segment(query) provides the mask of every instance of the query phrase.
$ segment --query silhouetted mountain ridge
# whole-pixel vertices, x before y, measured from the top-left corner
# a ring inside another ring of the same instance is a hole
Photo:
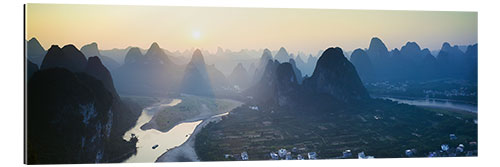
[[[74,45],[70,44],[65,46],[61,49],[58,45],[52,45],[50,49],[48,51],[44,59],[40,68],[41,70],[58,67],[67,69],[73,72],[80,72],[84,71],[87,61],[85,57]]]
[[[100,51],[99,51],[97,43],[93,42],[93,43],[85,45],[79,50],[85,55],[87,59],[94,56],[99,57],[102,62],[109,70],[113,70],[119,67],[121,65],[113,59],[109,57],[101,55]]]
[[[199,95],[214,96],[216,92],[221,91],[225,88],[229,87],[229,82],[224,75],[213,65],[206,65],[204,58],[200,50],[198,49],[194,51],[190,62],[186,65],[183,78],[181,84],[181,92]]]
[[[327,96],[339,102],[349,102],[361,100],[365,100],[370,98],[368,93],[360,80],[355,68],[344,56],[341,48],[328,48],[321,56],[317,62],[316,68],[312,76],[304,79],[302,86],[298,83],[294,69],[293,64],[289,63],[280,63],[276,61],[269,60],[262,77],[260,81],[255,85],[246,90],[244,94],[251,95],[256,103],[267,105],[275,105],[283,107],[292,107],[302,104],[301,101],[320,96]]]
[[[43,60],[46,53],[45,49],[43,48],[37,39],[33,37],[33,38],[26,42],[26,55],[28,60],[29,60],[38,66],[41,66]]]
[[[368,92],[363,85],[354,66],[347,59],[343,54],[343,50],[337,47],[335,48],[329,48],[323,52],[321,56],[318,60],[316,67],[312,76],[304,80],[303,87],[306,89],[320,93],[328,94],[341,101],[360,100],[369,98]]]
[[[399,49],[396,48],[388,52],[384,43],[379,38],[375,37],[371,40],[369,48],[366,52],[368,56],[369,60],[363,58],[361,49],[357,49],[351,56],[351,60],[355,65],[359,71],[360,75],[363,80],[368,82],[391,81],[422,81],[447,78],[463,79],[474,80],[469,78],[477,78],[477,60],[468,59],[457,45],[452,46],[447,42],[443,43],[438,55],[434,57],[429,49],[420,47],[416,42],[408,42]]]
[[[287,62],[289,62],[287,61],[291,58],[294,58],[290,56],[284,47],[281,47],[278,51],[274,57],[274,59],[278,60],[280,63]]]

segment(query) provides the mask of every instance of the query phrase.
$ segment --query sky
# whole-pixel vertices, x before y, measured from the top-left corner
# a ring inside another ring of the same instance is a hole
[[[134,46],[147,49],[153,42],[157,42],[161,47],[170,51],[200,48],[215,52],[218,47],[235,51],[243,49],[257,49],[268,48],[275,51],[284,46],[290,53],[301,51],[314,54],[329,47],[341,47],[345,52],[359,48],[368,48],[371,37],[379,37],[386,44],[389,49],[399,48],[409,41],[417,42],[421,47],[436,50],[440,48],[443,42],[448,42],[454,45],[467,45],[477,43],[478,26],[477,22],[477,12],[408,11],[367,10],[307,9],[235,8],[195,7],[141,6],[93,5],[30,4],[26,6],[26,33],[27,41],[35,36],[46,50],[53,44],[61,45],[72,44],[79,47],[92,42],[97,42],[101,50]]]

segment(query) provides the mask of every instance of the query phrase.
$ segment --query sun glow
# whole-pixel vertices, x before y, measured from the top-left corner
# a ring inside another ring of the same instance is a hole
[[[45,4],[28,4],[26,8],[26,24],[27,40],[33,37],[37,38],[46,50],[54,44],[63,45],[71,43],[79,47],[92,42],[97,42],[100,49],[126,48],[132,46],[147,48],[155,41],[162,44],[161,46],[171,50],[183,50],[197,47],[205,49],[220,47],[231,50],[268,48],[272,50],[284,47],[290,52],[316,53],[320,50],[333,46],[339,46],[346,51],[368,46],[371,38],[375,36],[381,38],[389,49],[400,47],[408,41],[416,42],[421,46],[432,50],[440,49],[444,40],[452,44],[469,44],[477,42],[477,12],[406,11],[356,10],[277,9],[269,8],[240,8],[156,6],[104,5]],[[325,22],[325,20],[339,20],[343,23],[334,22]],[[433,25],[420,29],[414,29],[422,25]],[[367,22],[374,23],[366,27]]]
[[[192,36],[195,40],[199,40],[201,38],[201,34],[200,31],[194,31],[192,32]]]

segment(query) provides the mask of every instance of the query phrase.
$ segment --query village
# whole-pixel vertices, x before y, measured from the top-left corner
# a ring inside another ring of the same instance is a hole
[[[365,151],[361,151],[357,153],[357,157],[353,155],[352,151],[348,149],[342,152],[341,156],[329,157],[320,157],[315,151],[309,152],[305,152],[306,148],[301,148],[293,147],[292,149],[288,150],[284,148],[281,148],[275,151],[269,152],[268,159],[271,160],[304,160],[327,159],[351,159],[355,158],[362,159],[374,159],[375,156],[365,154]],[[443,144],[435,151],[424,154],[428,157],[445,157],[468,156],[477,156],[477,149],[474,149],[466,151],[464,144],[460,143],[455,147],[453,147],[449,144]],[[248,154],[249,153],[245,151],[238,154],[224,154],[224,159],[233,160],[249,160],[251,159]],[[417,157],[418,151],[414,148],[404,150],[404,155],[407,157]],[[458,139],[457,135],[453,134],[449,134],[449,138],[450,142],[454,142]],[[259,111],[259,106],[249,106],[248,108],[255,111]],[[467,144],[470,146],[477,147],[477,142],[472,141]],[[381,119],[379,116],[374,116],[375,120]],[[270,125],[269,121],[268,123],[263,123]]]
[[[397,103],[387,103],[383,105],[350,106],[338,107],[333,111],[310,110],[306,111],[295,111],[291,109],[283,109],[260,105],[246,104],[225,116],[221,122],[207,125],[197,138],[197,148],[202,160],[219,160],[223,161],[244,160],[292,160],[327,159],[363,159],[409,157],[443,157],[466,156],[477,156],[477,139],[474,135],[474,127],[477,127],[477,117],[471,114],[467,116],[457,113],[426,110]],[[392,130],[381,128],[389,126]],[[218,148],[211,152],[212,148]],[[435,124],[439,120],[440,124]],[[411,128],[407,128],[410,124]]]

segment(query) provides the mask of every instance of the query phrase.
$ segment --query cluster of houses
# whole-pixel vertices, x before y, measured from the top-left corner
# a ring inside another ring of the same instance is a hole
[[[296,148],[292,149],[292,151],[292,152],[291,152],[287,152],[287,150],[282,148],[283,149],[278,150],[277,153],[273,152],[270,153],[270,156],[272,160],[292,160],[292,153],[293,151],[294,154],[296,152]],[[351,150],[346,150],[342,152],[342,156],[335,158],[353,158],[353,155]],[[372,159],[376,158],[374,156],[366,155],[365,152],[359,152],[358,155],[358,159]],[[316,152],[308,152],[307,154],[307,158],[310,159],[318,159],[318,156]],[[301,155],[302,154],[297,154],[297,158],[295,159],[302,160],[306,158]]]
[[[237,160],[249,160],[249,157],[247,152],[245,152],[247,151],[243,152],[239,154],[233,154],[235,155],[229,154],[224,154],[224,158],[227,159],[231,159],[229,158],[233,159],[233,158]]]
[[[299,154],[297,152],[297,148],[295,147],[291,150],[293,151],[287,151],[286,149],[282,148],[280,149],[276,152],[272,152],[269,154],[272,160],[294,160],[293,156],[292,158],[292,153],[297,153],[296,159],[299,160],[303,160],[305,159],[303,155]],[[229,154],[225,154],[224,157],[227,159],[234,158],[237,160],[249,160],[249,156],[247,152],[245,151],[238,155],[238,154],[233,155]],[[307,158],[310,159],[317,159],[317,155],[316,152],[310,152],[307,154]]]
[[[342,152],[342,156],[336,158],[341,158],[345,159],[349,158],[353,158],[352,151],[350,150],[346,150]],[[376,158],[374,156],[366,155],[364,151],[360,152],[358,154],[358,159],[372,159]]]
[[[292,149],[292,151],[292,152],[291,152],[287,152],[287,150],[282,148],[283,149],[278,150],[277,153],[273,152],[270,153],[270,156],[272,160],[292,160],[292,153],[293,151],[294,154],[296,152],[296,148]],[[351,150],[346,150],[342,152],[342,156],[335,158],[353,158],[353,155]],[[366,155],[364,151],[358,153],[358,159],[372,159],[376,158],[374,156]],[[307,158],[310,159],[318,159],[318,156],[316,152],[308,152],[307,154]],[[306,158],[301,155],[302,154],[297,154],[297,158],[295,159],[302,160]]]
[[[477,150],[469,151],[465,151],[465,144],[460,144],[456,147],[451,147],[447,144],[443,144],[440,146],[440,150],[434,151],[427,154],[428,157],[444,157],[467,156],[473,156],[477,155]],[[271,160],[294,160],[292,159],[302,160],[306,159],[302,154],[299,154],[295,146],[291,151],[287,151],[286,149],[282,148],[274,152],[269,153]],[[231,158],[235,158],[239,160],[249,160],[248,152],[242,152],[241,154],[237,154],[233,155],[227,154],[224,155],[226,159]],[[417,150],[413,148],[412,149],[408,149],[404,152],[407,157],[412,157],[417,156]],[[353,156],[351,150],[346,150],[342,152],[342,156],[336,157],[337,158],[352,158]],[[358,153],[358,159],[372,159],[376,157],[367,155],[366,155],[364,151]],[[308,152],[307,155],[307,159],[316,159],[318,158],[317,152]],[[449,134],[450,141],[456,140],[459,138],[454,134]],[[258,106],[250,106],[250,109],[254,110],[258,110]],[[477,142],[469,142],[469,145],[477,145]],[[292,154],[297,155],[293,158]]]
[[[249,106],[249,109],[257,111],[259,111],[259,107],[257,106]]]
[[[374,159],[374,156],[369,156],[367,154],[366,156],[364,152],[360,152],[359,154],[358,152],[358,159]]]
[[[316,152],[308,152],[306,157],[301,154],[299,154],[296,147],[295,147],[290,151],[285,150],[287,149],[282,148],[278,150],[275,152],[270,152],[269,155],[272,161],[273,160],[297,160],[312,159],[310,160],[318,159],[318,156]],[[249,160],[249,157],[247,152],[246,151],[239,154],[232,155],[230,154],[226,154],[223,156],[227,159],[231,158],[235,158],[238,160]],[[374,156],[366,155],[364,151],[358,153],[358,159],[372,159],[376,158]],[[335,158],[353,158],[353,156],[351,150],[347,150],[343,151],[342,156]],[[409,150],[409,152],[416,152],[414,149],[413,150]],[[296,155],[294,159],[292,155],[292,154]]]
[[[416,155],[417,151],[416,149],[409,149],[405,150],[405,155],[408,157],[412,157]]]
[[[440,150],[435,151],[427,153],[427,157],[446,157],[465,156],[474,156],[474,154],[477,154],[477,150],[475,151],[465,151],[465,145],[463,144],[458,144],[457,147],[451,147],[451,146],[447,144],[443,144],[440,146]],[[405,155],[408,157],[412,157],[416,156],[417,150],[415,149],[407,149],[409,150],[405,150]],[[449,138],[451,141],[456,140],[459,138],[454,134],[449,134]],[[473,145],[478,144],[475,142],[469,142],[469,145]]]
[[[456,140],[457,138],[458,137],[454,134],[450,134],[450,136],[449,134],[450,140]]]
[[[428,153],[428,157],[453,157],[461,155],[464,156],[472,156],[477,155],[477,150],[473,151],[465,151],[465,147],[464,144],[460,144],[455,148],[451,147],[447,144],[442,144],[440,147],[441,149],[437,151],[431,152]],[[303,160],[306,158],[301,154],[297,153],[297,149],[295,147],[290,151],[285,150],[287,149],[282,148],[274,152],[269,153],[271,160],[294,160],[291,154],[297,154],[295,159],[299,160]],[[248,152],[242,152],[240,155],[236,154],[235,155],[225,154],[225,159],[232,158],[236,158],[239,160],[249,160]],[[417,155],[417,150],[413,148],[414,149],[409,149],[405,150],[405,155],[408,157],[413,157]],[[344,159],[353,157],[351,150],[346,150],[342,152],[342,156],[336,157],[337,158],[344,158]],[[376,157],[372,156],[366,155],[364,151],[358,153],[358,159],[373,159]],[[307,152],[307,159],[317,159],[318,157],[317,152]],[[450,134],[450,139],[456,140],[456,136]],[[469,145],[476,144],[476,142],[470,142]]]
[[[407,82],[402,83],[392,84],[387,81],[383,81],[385,82],[379,82],[371,83],[370,85],[375,87],[382,88],[387,89],[385,90],[398,91],[405,92],[407,90],[408,84]]]
[[[477,153],[477,151],[465,151],[465,147],[464,144],[460,144],[455,148],[451,147],[447,144],[442,144],[441,146],[441,150],[436,151],[428,153],[428,157],[453,157],[461,155],[464,156],[474,156],[475,153]]]
[[[458,146],[456,147],[451,147],[447,144],[442,144],[440,150],[432,152],[429,152],[428,157],[446,157],[465,156],[475,156],[473,155],[477,154],[477,150],[473,151],[465,151],[465,147],[464,144],[458,144]],[[449,134],[450,140],[457,140],[457,136],[454,134]],[[474,142],[469,142],[469,145],[475,145],[478,143]]]
[[[241,159],[244,160],[248,160],[249,158],[248,153],[246,152],[242,152],[241,155]]]
[[[275,152],[270,152],[269,154],[271,159],[274,160],[293,160],[292,153],[297,153],[297,155],[296,158],[298,160],[302,160],[306,159],[300,154],[298,154],[297,152],[297,148],[293,147],[292,151],[287,151],[286,149],[282,148],[277,151],[277,153]],[[316,152],[310,152],[307,154],[307,158],[310,159],[317,159],[317,155]]]
[[[352,157],[352,155],[351,150],[345,150],[344,152],[343,150],[342,158],[348,158]]]

